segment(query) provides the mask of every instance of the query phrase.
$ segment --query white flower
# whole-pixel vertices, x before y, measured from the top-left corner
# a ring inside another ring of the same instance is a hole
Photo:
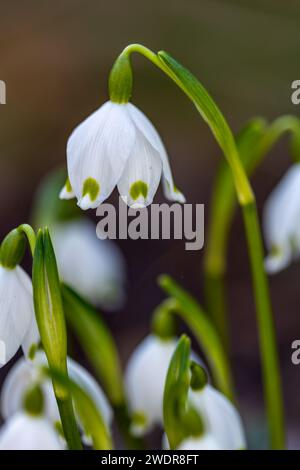
[[[63,444],[51,423],[45,418],[41,416],[34,416],[24,412],[18,412],[4,424],[0,431],[0,450],[64,450]]]
[[[107,310],[118,308],[121,306],[125,296],[124,290],[125,276],[125,266],[122,255],[117,246],[112,240],[101,240],[96,237],[96,228],[92,222],[86,219],[79,219],[74,221],[70,221],[53,225],[51,229],[51,235],[57,259],[59,273],[63,280],[94,305],[99,305]]]
[[[202,390],[196,391],[190,390],[189,395],[190,402],[195,409],[199,414],[203,421],[204,429],[204,435],[198,438],[199,446],[193,449],[201,449],[203,444],[203,437],[208,436],[212,437],[221,450],[240,450],[246,448],[246,444],[243,426],[239,414],[234,406],[225,396],[210,385],[208,383]],[[197,445],[197,439],[193,437],[192,441]]]
[[[291,263],[292,259],[300,255],[300,164],[294,164],[287,172],[269,197],[265,205],[264,212],[264,229],[266,241],[270,253],[265,262],[266,270],[270,273],[275,273],[285,268]]]
[[[179,450],[241,450],[246,448],[246,443],[244,431],[241,419],[236,409],[233,405],[226,397],[208,384],[202,390],[194,391],[190,389],[188,398],[190,403],[199,415],[203,423],[203,433],[199,436],[191,436],[183,440],[177,448]],[[167,436],[163,435],[163,449],[168,449],[169,447]]]
[[[147,117],[131,103],[119,104],[108,101],[90,116],[75,129],[69,139],[67,149],[68,174],[70,183],[63,188],[60,197],[69,198],[75,195],[78,201],[78,205],[83,209],[96,208],[111,194],[116,185],[121,196],[127,204],[133,207],[143,207],[151,204],[162,175],[165,195],[170,200],[184,202],[184,198],[174,185],[167,154],[163,144],[157,132]]]
[[[129,405],[133,415],[133,425],[132,432],[137,435],[142,434],[148,431],[155,425],[163,425],[163,397],[165,381],[170,361],[178,342],[177,338],[167,339],[161,339],[157,336],[153,335],[149,335],[140,343],[131,356],[125,372],[125,383]],[[198,358],[195,359],[199,362]]]
[[[53,424],[57,423],[60,419],[55,397],[50,379],[43,379],[41,383],[41,368],[47,364],[47,359],[43,351],[37,351],[33,361],[28,361],[23,357],[18,360],[10,370],[3,384],[1,396],[1,413],[4,419],[8,420],[22,409],[24,395],[27,390],[36,383],[40,383],[44,398],[44,413],[48,420]],[[67,360],[70,378],[85,390],[95,403],[108,427],[110,427],[112,422],[112,410],[101,388],[92,376],[80,364],[69,358]]]
[[[17,266],[11,270],[0,265],[0,341],[4,346],[4,357],[1,357],[0,366],[6,364],[16,353],[21,345],[26,356],[29,354],[32,346],[37,345],[39,341],[39,335],[36,323],[33,305],[32,286],[30,278],[21,267]]]

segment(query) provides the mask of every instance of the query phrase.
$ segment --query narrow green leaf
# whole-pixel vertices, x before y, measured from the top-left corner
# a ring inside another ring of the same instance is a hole
[[[121,368],[117,350],[111,334],[99,314],[94,308],[87,303],[67,285],[63,284],[62,291],[64,306],[67,320],[79,341],[84,352],[93,366],[112,404],[116,406],[123,404],[124,400],[124,395]]]
[[[50,376],[52,380],[58,383],[63,387],[67,389],[72,396],[75,403],[75,406],[86,434],[92,438],[94,450],[113,450],[113,445],[109,431],[96,405],[89,395],[80,386],[70,379],[67,375],[56,369],[45,369],[46,374]]]

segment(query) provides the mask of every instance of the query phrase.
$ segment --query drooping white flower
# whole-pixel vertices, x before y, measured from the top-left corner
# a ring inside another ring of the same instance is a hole
[[[225,396],[207,383],[201,390],[194,391],[190,389],[188,399],[190,404],[200,416],[203,426],[203,433],[198,436],[191,436],[184,439],[177,448],[179,450],[241,450],[246,448],[246,441],[242,422],[238,412],[234,406]],[[168,449],[169,447],[167,436],[164,435],[162,444],[164,449]]]
[[[64,447],[52,424],[43,416],[35,416],[25,412],[20,411],[13,415],[3,426],[0,430],[0,450],[64,450]]]
[[[0,367],[7,363],[16,353],[21,345],[26,356],[29,354],[32,347],[37,345],[39,341],[39,335],[34,313],[32,291],[32,286],[30,278],[20,266],[10,269],[4,267],[0,265],[0,339],[5,355],[1,358]]]
[[[159,184],[162,174],[165,196],[171,200],[184,202],[184,197],[176,188],[174,184],[166,150],[157,132],[147,117],[131,103],[124,103],[120,104],[108,101],[78,126],[70,136],[67,147],[67,156],[69,184],[64,187],[60,195],[61,198],[70,198],[75,194],[79,205],[82,209],[97,208],[112,192],[116,185],[121,196],[128,205],[134,207],[143,207],[151,204]]]
[[[86,219],[78,219],[53,225],[51,228],[51,234],[57,260],[59,273],[63,280],[94,305],[98,305],[109,310],[120,307],[125,297],[124,289],[125,279],[125,264],[120,251],[113,241],[109,240],[101,240],[96,237],[96,228],[92,222]]]
[[[291,263],[292,259],[300,255],[300,164],[294,164],[286,173],[280,182],[272,192],[266,202],[263,215],[265,239],[269,250],[269,254],[265,262],[266,270],[270,273],[275,273],[285,268]]]
[[[201,390],[196,391],[190,390],[189,395],[189,399],[191,404],[199,414],[203,421],[204,430],[204,434],[198,438],[198,443],[199,447],[194,447],[194,449],[201,449],[203,445],[203,437],[208,436],[214,440],[217,446],[223,450],[240,450],[246,448],[246,444],[244,431],[241,419],[238,412],[234,406],[225,396],[210,385],[208,384]],[[192,438],[193,445],[197,445],[197,438]]]
[[[47,359],[43,351],[37,351],[32,361],[27,360],[23,357],[18,360],[10,370],[3,384],[1,396],[1,413],[4,419],[8,420],[17,413],[22,410],[24,393],[32,386],[37,383],[40,383],[44,398],[44,413],[48,420],[53,424],[57,423],[60,420],[59,413],[51,381],[41,376],[41,368],[47,364]],[[101,388],[92,376],[79,364],[68,357],[67,361],[70,378],[76,382],[79,386],[85,390],[95,403],[108,427],[110,427],[112,422],[112,410]]]
[[[153,334],[146,337],[137,347],[130,358],[125,373],[125,384],[130,408],[133,415],[133,425],[132,432],[137,435],[141,435],[147,432],[155,425],[162,425],[163,421],[163,398],[165,381],[170,361],[175,349],[177,345],[177,338],[166,339],[162,339]]]

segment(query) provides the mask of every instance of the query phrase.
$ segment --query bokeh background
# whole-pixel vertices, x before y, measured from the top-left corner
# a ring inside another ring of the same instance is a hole
[[[115,57],[128,43],[140,42],[155,50],[165,49],[194,72],[208,88],[236,131],[252,116],[263,116],[269,120],[286,113],[299,114],[299,107],[291,105],[291,82],[299,77],[299,45],[300,5],[298,1],[262,0],[163,0],[140,1],[64,0],[55,2],[35,0],[1,2],[0,57],[0,79],[7,83],[7,104],[0,107],[0,233],[2,237],[15,226],[28,220],[34,192],[41,178],[56,165],[65,165],[65,150],[67,138],[74,126],[107,99],[107,77]],[[188,202],[205,204],[208,219],[211,187],[220,156],[216,143],[190,103],[172,83],[142,57],[134,57],[135,82],[133,100],[153,121],[161,133],[168,149],[176,183],[186,195]],[[170,273],[202,302],[203,298],[201,271],[203,252],[186,252],[182,241],[124,241],[119,244],[128,266],[127,301],[123,309],[115,314],[104,314],[117,339],[124,364],[137,343],[148,331],[152,310],[164,296],[156,284],[156,276],[162,272]],[[232,356],[243,416],[249,423],[260,424],[262,405],[261,382],[254,308],[241,214],[236,213],[229,250],[229,270],[227,282],[229,293]],[[278,334],[290,443],[291,448],[300,448],[300,366],[293,366],[290,359],[292,341],[300,337],[299,295],[300,262],[270,280]],[[260,167],[253,179],[260,211],[268,194],[290,164],[287,142],[284,138]],[[156,202],[164,200],[159,191]],[[116,201],[116,194],[110,200]]]

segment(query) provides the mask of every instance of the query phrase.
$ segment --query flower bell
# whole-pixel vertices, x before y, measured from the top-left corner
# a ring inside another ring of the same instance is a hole
[[[57,259],[59,273],[62,279],[90,302],[95,305],[99,305],[108,310],[112,310],[119,307],[124,299],[125,267],[123,258],[117,246],[110,240],[99,240],[96,236],[96,228],[90,220],[78,219],[54,224],[51,229],[51,235]]]
[[[41,389],[36,385],[26,392],[23,404],[24,409],[19,411],[6,421],[0,432],[0,450],[65,450],[62,441],[52,424],[43,415],[43,395]]]
[[[110,99],[76,128],[70,136],[67,147],[68,180],[59,197],[69,199],[75,195],[78,201],[78,205],[84,210],[91,208],[97,208],[112,192],[116,185],[122,198],[130,207],[141,208],[151,204],[158,187],[162,174],[165,196],[170,200],[184,202],[184,197],[174,184],[167,154],[163,144],[157,132],[148,118],[137,108],[129,102],[132,86],[132,73],[129,57],[121,53],[111,72],[109,81]]]
[[[27,389],[32,388],[36,383],[40,384],[44,400],[44,408],[43,413],[47,420],[54,425],[60,421],[60,417],[52,385],[50,379],[45,377],[43,373],[43,367],[47,366],[47,360],[44,352],[39,350],[32,361],[25,360],[25,358],[20,358],[14,366],[10,370],[6,377],[2,388],[1,399],[1,414],[5,420],[9,420],[22,410],[23,397]],[[67,363],[70,378],[86,392],[92,399],[102,416],[108,428],[111,427],[113,415],[112,410],[101,388],[88,371],[72,359],[68,358]]]
[[[204,433],[198,437],[189,438],[180,445],[180,449],[186,449],[200,450],[205,448],[213,450],[215,445],[222,450],[240,450],[246,448],[246,444],[243,426],[239,414],[231,402],[222,394],[209,384],[198,390],[190,390],[189,395],[189,402],[200,416],[203,422]]]
[[[293,259],[299,257],[300,251],[300,164],[294,164],[287,172],[277,186],[270,195],[265,205],[263,217],[265,237],[269,252],[265,262],[266,270],[270,273],[275,273],[285,268],[291,263]]]
[[[130,359],[125,372],[125,383],[129,405],[131,409],[133,417],[133,421],[132,432],[136,435],[142,435],[149,431],[156,425],[162,425],[163,421],[163,397],[165,381],[170,361],[177,344],[177,337],[161,338],[156,335],[151,334],[142,341],[135,350]]]
[[[39,341],[39,335],[36,323],[33,305],[32,286],[30,278],[18,264],[21,260],[23,256],[25,248],[25,239],[21,232],[15,229],[6,236],[1,245],[0,258],[0,340],[4,346],[0,363],[0,367],[7,363],[16,353],[21,345],[25,355],[30,355],[37,345]]]

